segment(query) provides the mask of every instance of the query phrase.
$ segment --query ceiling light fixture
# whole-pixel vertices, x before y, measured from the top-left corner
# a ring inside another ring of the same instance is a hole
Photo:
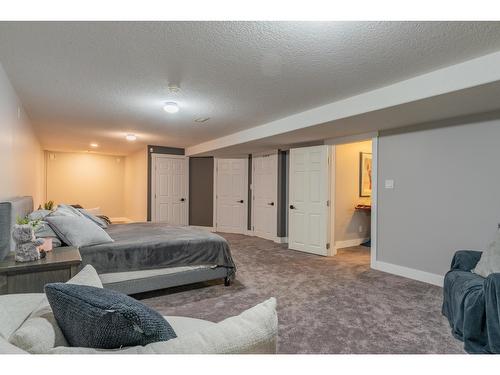
[[[138,137],[134,134],[127,134],[125,138],[126,138],[127,141],[135,141],[137,138]]]
[[[179,106],[177,103],[173,102],[167,102],[166,104],[165,102],[164,108],[163,106],[164,111],[171,114],[176,113],[179,111]]]
[[[99,147],[98,146],[98,144],[96,143],[90,143],[90,147],[95,148]]]
[[[194,121],[198,123],[202,123],[207,121],[211,118],[207,117],[204,117],[206,118],[198,118],[194,120]]]

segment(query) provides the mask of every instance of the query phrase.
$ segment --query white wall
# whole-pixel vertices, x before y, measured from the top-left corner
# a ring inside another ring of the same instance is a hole
[[[357,211],[353,208],[358,204],[370,204],[372,198],[368,197],[359,197],[359,174],[360,152],[371,153],[372,149],[371,141],[360,142],[337,145],[335,147],[335,198],[334,203],[335,215],[334,226],[334,238],[337,246],[343,247],[342,242],[365,239],[370,236],[370,215],[363,212]],[[358,231],[361,226],[362,230]]]
[[[29,121],[5,72],[0,64],[0,166],[1,170],[0,181],[0,201],[14,196],[31,195],[34,199],[35,208],[43,201],[44,193],[43,177],[44,173],[43,152]],[[20,118],[18,118],[18,108],[20,108]]]
[[[424,130],[392,135],[383,135],[379,138],[378,183],[378,239],[377,260],[391,264],[441,276],[448,270],[454,251],[461,249],[484,249],[494,238],[500,218],[500,119],[428,130]],[[385,179],[394,179],[395,189],[384,189]]]
[[[144,149],[136,152],[127,156],[125,162],[125,181],[124,186],[125,212],[125,216],[133,221],[147,221],[147,161],[148,155],[146,146]]]
[[[47,199],[52,200],[56,203],[79,204],[87,208],[100,207],[101,213],[110,217],[125,217],[124,191],[125,171],[125,157],[104,155],[92,153],[75,153],[46,151],[46,177]]]

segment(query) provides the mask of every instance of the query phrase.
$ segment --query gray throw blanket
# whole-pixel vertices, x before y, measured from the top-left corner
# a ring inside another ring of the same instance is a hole
[[[235,274],[235,265],[232,259],[228,243],[225,239],[215,234],[200,229],[170,226],[165,224],[149,223],[124,224],[110,225],[106,230],[115,242],[81,247],[80,251],[83,265],[92,264],[99,273],[120,272],[155,269],[173,267],[205,265],[227,267],[229,278]]]
[[[443,292],[444,298],[442,312],[448,319],[454,336],[464,342],[464,349],[469,353],[500,353],[500,274],[494,273],[485,278],[471,272],[475,267],[481,256],[481,251],[462,250],[456,252],[452,261],[451,269],[445,276]]]

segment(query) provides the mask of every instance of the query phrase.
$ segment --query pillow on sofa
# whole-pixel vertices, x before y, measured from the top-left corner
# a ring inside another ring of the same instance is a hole
[[[102,219],[101,218],[94,215],[88,211],[84,209],[78,209],[83,215],[95,223],[102,228],[105,229],[108,227],[107,223]]]
[[[77,247],[94,245],[115,242],[105,231],[92,221],[82,215],[82,217],[68,216],[56,216],[48,215],[45,219],[60,239],[68,245]]]
[[[50,354],[203,354],[267,354],[276,353],[276,346],[278,327],[278,320],[276,310],[276,298],[271,298],[266,301],[245,311],[239,315],[224,320],[218,323],[206,324],[175,339],[164,342],[158,342],[143,346],[139,346],[113,350],[105,350],[77,347],[57,347],[50,350]]]
[[[52,310],[46,296],[43,296],[42,300],[25,321],[9,338],[10,343],[30,353],[37,354],[43,354],[55,347],[69,345],[64,336],[56,321]],[[101,288],[103,287],[100,279],[96,271],[91,265],[86,265],[80,272],[67,282],[69,284],[86,285]]]
[[[147,345],[154,342],[170,340],[177,337],[169,323],[158,313],[145,305],[126,295],[115,291],[87,286],[58,283],[54,283],[45,285],[45,291],[57,322],[68,342],[72,346],[111,349],[127,346]]]
[[[486,278],[492,273],[496,273],[500,272],[500,231],[498,231],[495,239],[481,255],[481,257],[475,268],[471,271],[474,273]]]

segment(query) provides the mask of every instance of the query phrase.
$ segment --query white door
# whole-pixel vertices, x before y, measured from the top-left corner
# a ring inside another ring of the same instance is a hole
[[[153,154],[152,158],[153,176],[152,186],[153,188],[152,211],[152,217],[154,222],[162,222],[174,225],[188,225],[188,159],[183,156]]]
[[[277,233],[277,189],[278,185],[277,176],[277,154],[252,157],[252,194],[253,198],[252,207],[252,218],[254,234],[256,236],[272,240],[276,239]]]
[[[329,195],[329,170],[328,166],[329,146],[315,146],[290,150],[289,205],[289,248],[320,255],[328,255],[327,245],[329,218],[329,209],[328,205]]]
[[[247,159],[217,159],[216,170],[216,230],[220,232],[233,233],[245,233],[247,229],[247,212],[248,182],[248,163]]]

